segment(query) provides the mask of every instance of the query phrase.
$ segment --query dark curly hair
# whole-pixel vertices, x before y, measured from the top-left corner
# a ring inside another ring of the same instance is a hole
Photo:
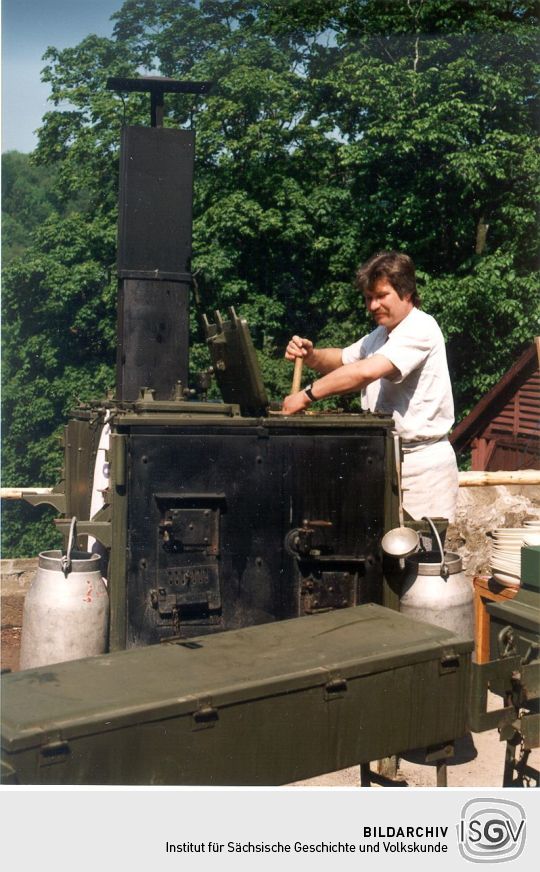
[[[394,251],[377,253],[360,266],[356,274],[356,285],[362,293],[372,291],[377,280],[385,277],[398,294],[401,299],[410,294],[411,301],[415,307],[419,308],[421,304],[419,295],[417,291],[414,261],[408,255]]]

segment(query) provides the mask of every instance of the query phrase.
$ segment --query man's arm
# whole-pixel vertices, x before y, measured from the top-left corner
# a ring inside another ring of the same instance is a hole
[[[307,366],[315,371],[323,374],[331,372],[342,365],[342,349],[338,348],[330,348],[316,349],[311,340],[294,335],[290,341],[287,347],[285,354],[286,359],[293,361],[300,356]]]
[[[376,355],[350,364],[340,366],[312,383],[312,390],[316,400],[323,399],[327,397],[358,391],[377,379],[384,378],[392,379],[399,375],[399,371],[390,360],[383,355]],[[282,412],[287,415],[294,414],[307,408],[311,402],[303,390],[285,398],[282,408]]]

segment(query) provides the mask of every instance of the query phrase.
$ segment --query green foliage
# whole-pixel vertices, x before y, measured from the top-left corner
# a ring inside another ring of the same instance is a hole
[[[54,178],[49,168],[36,166],[28,155],[13,150],[2,154],[2,257],[4,265],[21,255],[31,242],[32,233],[48,216],[58,206],[54,188]]]
[[[35,233],[35,241],[23,257],[13,262],[4,272],[3,309],[4,327],[2,349],[4,362],[2,471],[4,486],[50,486],[61,478],[61,435],[67,414],[77,401],[100,396],[112,385],[115,338],[114,304],[116,284],[113,271],[115,236],[113,226],[103,228],[98,219],[89,220],[74,212],[64,219],[52,214]],[[9,508],[3,517],[3,548],[11,556],[25,556],[30,542],[36,542],[43,525],[24,527],[24,537],[18,525],[29,513]],[[40,539],[37,551],[44,547]]]
[[[370,328],[352,283],[356,266],[378,249],[405,249],[417,262],[423,306],[437,318],[447,339],[459,419],[493,385],[539,328],[539,300],[535,291],[539,162],[537,144],[538,24],[533,3],[520,0],[409,0],[398,4],[390,0],[310,0],[127,0],[118,13],[112,39],[89,36],[74,48],[48,51],[44,80],[50,84],[53,107],[45,117],[34,159],[49,180],[47,211],[30,227],[32,209],[9,211],[9,220],[20,221],[30,245],[6,270],[4,296],[4,434],[4,475],[7,484],[52,484],[60,461],[55,438],[73,398],[97,396],[112,384],[115,347],[115,243],[118,148],[121,124],[147,124],[148,97],[134,94],[120,96],[105,89],[107,76],[135,76],[142,70],[178,78],[213,81],[211,94],[167,96],[165,125],[197,127],[193,262],[197,290],[191,314],[193,370],[209,364],[198,326],[200,313],[233,305],[250,323],[270,395],[276,400],[290,390],[291,368],[281,357],[291,331],[309,336],[321,344],[343,346]],[[17,530],[8,526],[7,548],[15,548]]]
[[[36,556],[42,551],[62,548],[62,537],[54,525],[54,518],[58,516],[56,511],[52,507],[44,506],[34,507],[23,501],[7,501],[2,505],[3,551],[3,556],[13,558]]]
[[[462,416],[468,413],[473,404],[487,392],[513,362],[513,357],[509,352],[524,348],[538,332],[540,309],[537,276],[525,272],[520,275],[516,266],[518,259],[515,253],[502,248],[477,260],[464,274],[446,275],[427,279],[423,294],[427,308],[445,327],[449,363],[452,371],[459,373],[459,380],[454,380],[454,393]],[[501,367],[501,360],[507,362]]]

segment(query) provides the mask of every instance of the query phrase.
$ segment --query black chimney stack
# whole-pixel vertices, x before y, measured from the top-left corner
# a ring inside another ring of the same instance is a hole
[[[195,139],[194,130],[175,130],[162,127],[164,92],[208,93],[211,83],[179,81],[162,77],[135,78],[110,78],[106,85],[110,90],[148,92],[151,96],[151,127],[129,126],[123,128],[121,137],[118,238],[118,334],[116,396],[119,401],[130,402],[137,400],[143,387],[152,388],[156,400],[171,399],[178,381],[187,386],[189,345],[189,293],[191,281],[190,265],[192,236],[193,173]]]

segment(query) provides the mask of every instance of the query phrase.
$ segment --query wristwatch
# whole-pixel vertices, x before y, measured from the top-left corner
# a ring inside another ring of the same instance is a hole
[[[314,396],[312,388],[312,384],[309,384],[303,389],[305,394],[306,394],[310,401],[317,401],[317,398]]]

